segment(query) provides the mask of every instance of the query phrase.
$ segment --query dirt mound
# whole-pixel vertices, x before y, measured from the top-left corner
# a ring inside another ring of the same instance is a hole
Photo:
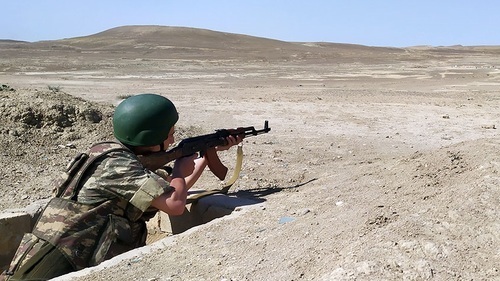
[[[104,140],[112,136],[110,121],[112,107],[108,105],[102,105],[82,100],[55,89],[49,90],[15,89],[11,88],[12,90],[0,92],[0,144],[3,148],[2,152],[1,165],[4,169],[0,182],[6,192],[0,199],[0,209],[24,207],[35,200],[50,197],[49,185],[52,177],[63,170],[70,158],[76,154],[78,150],[84,149],[92,143]]]
[[[98,123],[103,120],[102,112],[82,101],[78,103],[73,99],[68,99],[68,95],[57,94],[56,92],[48,92],[51,94],[37,93],[27,103],[19,104],[16,99],[15,104],[6,103],[1,106],[6,108],[2,115],[14,122],[18,122],[32,128],[40,129],[47,127],[56,132],[61,132],[65,128],[72,127],[77,123],[83,125],[87,123]],[[46,99],[41,99],[42,94]]]

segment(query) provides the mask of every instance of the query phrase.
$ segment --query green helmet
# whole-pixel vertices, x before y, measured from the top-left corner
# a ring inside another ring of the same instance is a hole
[[[113,120],[113,124],[114,136],[122,143],[133,146],[151,146],[161,144],[168,136],[170,130],[178,120],[178,113],[173,103],[168,99],[160,95],[154,94],[140,94],[128,98],[121,102],[117,107],[114,113]]]

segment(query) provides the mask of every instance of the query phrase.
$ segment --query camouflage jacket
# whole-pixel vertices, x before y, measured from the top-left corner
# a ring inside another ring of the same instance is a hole
[[[42,213],[31,234],[27,234],[18,250],[11,266],[11,271],[25,263],[36,253],[37,246],[46,241],[56,247],[65,255],[76,270],[95,265],[116,255],[145,244],[146,234],[145,220],[149,219],[157,210],[150,207],[151,201],[163,193],[171,189],[166,181],[157,175],[144,168],[132,152],[118,143],[107,142],[95,145],[86,153],[79,154],[68,166],[66,171],[60,179],[56,180],[54,192],[55,196],[48,204]]]

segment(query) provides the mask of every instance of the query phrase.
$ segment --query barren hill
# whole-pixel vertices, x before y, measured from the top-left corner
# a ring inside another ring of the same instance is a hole
[[[107,30],[96,34],[80,37],[31,43],[21,42],[13,45],[11,41],[0,43],[1,49],[1,54],[8,54],[8,51],[25,52],[35,55],[45,55],[40,52],[57,51],[63,54],[77,54],[84,57],[89,53],[101,53],[113,57],[127,57],[139,55],[146,58],[163,57],[167,59],[179,59],[183,58],[200,59],[234,59],[246,61],[260,60],[273,61],[300,60],[355,61],[386,59],[396,55],[404,55],[405,49],[395,48],[371,47],[358,45],[320,42],[288,42],[251,36],[200,29],[181,27],[155,26],[124,26]]]

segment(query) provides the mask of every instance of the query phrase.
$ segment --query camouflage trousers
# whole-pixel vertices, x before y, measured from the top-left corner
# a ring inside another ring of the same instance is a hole
[[[63,254],[58,249],[47,242],[43,242],[38,252],[27,261],[11,276],[7,276],[7,281],[30,280],[48,280],[71,272],[75,270],[71,264]]]

